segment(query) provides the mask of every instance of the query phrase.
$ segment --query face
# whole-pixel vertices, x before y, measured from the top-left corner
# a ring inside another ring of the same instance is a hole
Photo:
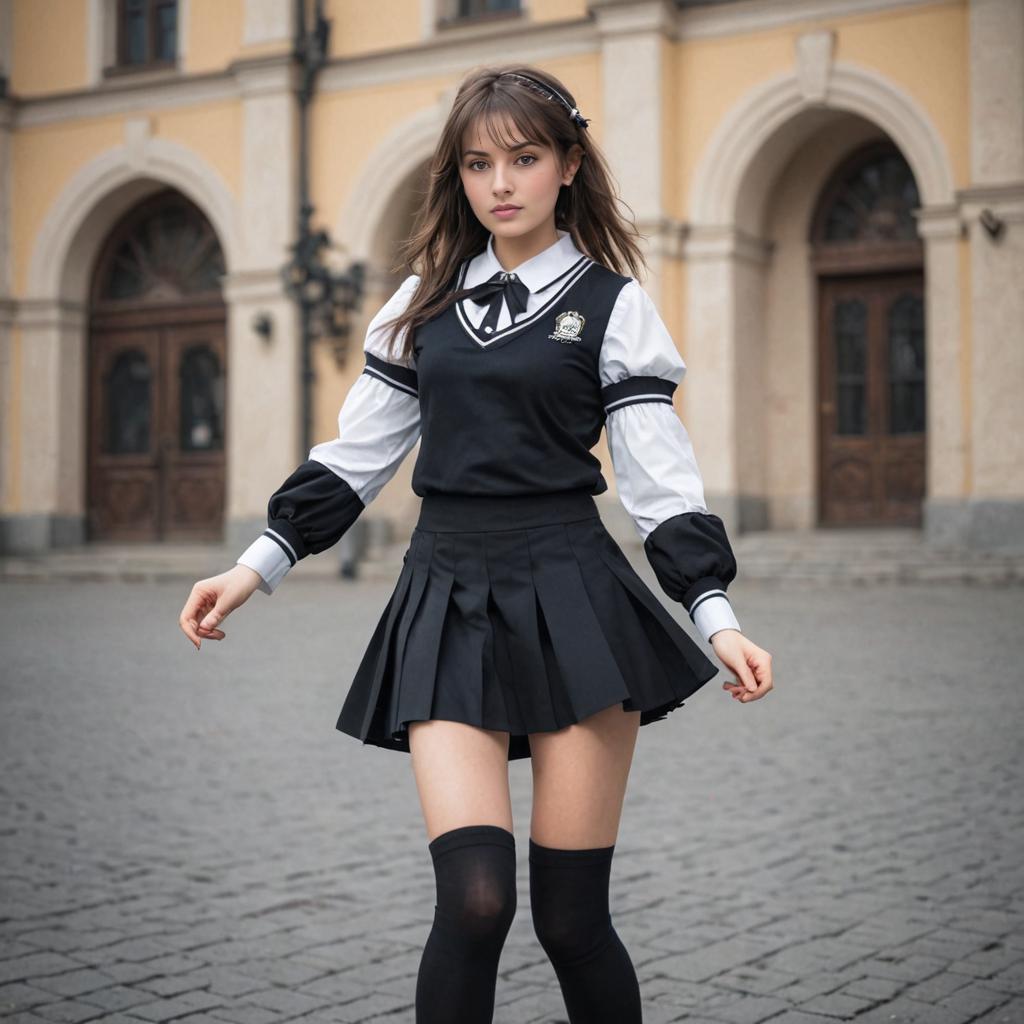
[[[463,137],[460,170],[464,191],[474,213],[483,226],[499,237],[521,237],[537,230],[545,231],[553,227],[555,207],[561,185],[570,183],[579,167],[581,147],[575,146],[564,170],[559,167],[556,152],[549,147],[522,138],[521,134],[510,122],[501,134],[504,139],[514,139],[516,144],[510,149],[499,148],[478,121]],[[499,212],[502,205],[515,208],[507,213]]]

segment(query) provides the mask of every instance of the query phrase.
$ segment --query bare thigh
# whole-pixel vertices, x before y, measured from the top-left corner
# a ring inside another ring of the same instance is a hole
[[[623,803],[639,727],[640,711],[628,712],[618,703],[557,732],[530,734],[533,781],[533,801],[530,836],[538,844],[561,849],[583,849],[612,846],[616,841]]]
[[[492,824],[513,831],[508,769],[508,732],[481,729],[464,723],[437,719],[410,723],[409,734],[411,760],[429,841],[449,830],[467,825]]]

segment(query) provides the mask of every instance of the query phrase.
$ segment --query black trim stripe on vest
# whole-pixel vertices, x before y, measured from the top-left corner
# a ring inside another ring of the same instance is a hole
[[[634,376],[602,387],[602,398],[606,415],[617,409],[630,405],[645,402],[672,404],[672,396],[677,386],[674,382],[663,378],[648,376]]]
[[[364,351],[365,363],[363,373],[381,380],[400,391],[418,398],[418,373],[410,368],[388,362],[369,351]]]

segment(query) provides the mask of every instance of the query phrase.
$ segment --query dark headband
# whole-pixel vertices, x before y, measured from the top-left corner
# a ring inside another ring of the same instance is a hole
[[[554,88],[529,76],[512,72],[505,72],[501,77],[511,77],[522,81],[535,91],[541,91],[547,98],[557,100],[565,107],[574,123],[584,129],[588,127],[590,119],[584,118],[579,112],[577,108],[573,106]]]

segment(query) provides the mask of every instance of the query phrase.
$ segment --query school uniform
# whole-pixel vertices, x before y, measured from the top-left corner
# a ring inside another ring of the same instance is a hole
[[[609,489],[592,449],[605,428],[619,496],[644,542],[645,553],[665,594],[682,604],[705,641],[722,628],[740,629],[726,592],[737,568],[721,518],[708,511],[693,446],[671,400],[687,369],[654,305],[639,283],[588,258],[561,229],[556,243],[507,274],[495,258],[492,234],[485,249],[459,266],[454,287],[474,292],[417,329],[413,357],[403,360],[389,347],[385,324],[406,307],[419,281],[411,274],[372,320],[364,342],[365,365],[340,409],[338,437],[316,446],[269,500],[267,528],[237,560],[260,573],[260,589],[270,595],[297,560],[333,545],[384,486],[419,440],[411,488],[423,499],[400,574],[349,687],[336,726],[341,732],[386,749],[408,751],[408,722],[442,717],[510,733],[509,760],[530,756],[528,733],[561,729],[615,703],[641,712],[641,725],[659,721],[718,673],[716,667],[637,574],[603,525],[593,496]]]

